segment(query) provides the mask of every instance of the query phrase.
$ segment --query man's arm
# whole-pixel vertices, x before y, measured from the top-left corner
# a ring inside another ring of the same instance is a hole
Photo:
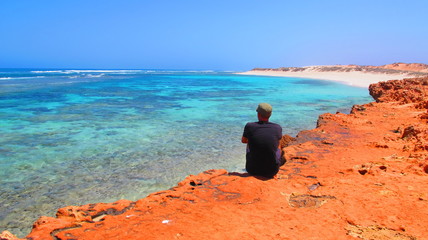
[[[241,141],[242,143],[247,144],[248,142],[248,137],[247,139],[248,135],[248,131],[249,123],[247,123],[244,128],[244,129]]]

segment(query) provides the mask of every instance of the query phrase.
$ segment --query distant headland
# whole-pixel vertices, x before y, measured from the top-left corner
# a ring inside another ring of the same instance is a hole
[[[370,84],[390,80],[400,80],[405,78],[420,77],[428,76],[428,65],[420,63],[394,63],[380,66],[344,65],[323,65],[317,66],[295,67],[265,68],[255,68],[246,72],[239,73],[237,74],[250,75],[273,76],[286,77],[290,77],[309,78],[334,81],[343,83],[354,86],[367,88]]]

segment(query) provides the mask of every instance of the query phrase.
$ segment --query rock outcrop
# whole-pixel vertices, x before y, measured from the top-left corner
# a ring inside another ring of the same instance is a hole
[[[370,95],[378,102],[393,102],[397,101],[402,104],[413,103],[417,103],[417,106],[420,106],[420,108],[425,108],[425,100],[428,100],[427,96],[428,78],[420,78],[406,79],[406,81],[401,81],[393,80],[371,85],[369,88]]]
[[[377,102],[354,106],[350,114],[337,113],[320,115],[316,129],[300,132],[296,138],[284,137],[282,142],[286,163],[274,179],[263,179],[243,173],[228,172],[224,170],[210,170],[195,176],[189,176],[172,189],[155,193],[135,202],[123,200],[112,203],[101,203],[66,207],[59,210],[56,218],[42,217],[35,223],[32,231],[26,239],[38,240],[61,239],[266,239],[428,239],[428,191],[428,144],[427,107],[425,94],[428,78],[383,82],[370,86],[370,92]],[[15,239],[8,233],[3,234],[0,239]]]

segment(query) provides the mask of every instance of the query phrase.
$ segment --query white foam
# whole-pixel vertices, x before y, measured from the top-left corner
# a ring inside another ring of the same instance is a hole
[[[27,79],[42,78],[44,78],[44,76],[36,76],[32,77],[0,77],[0,80],[10,80],[14,79],[18,80]]]
[[[64,71],[62,70],[56,70],[52,71],[29,71],[32,73],[64,73]]]
[[[101,74],[88,74],[84,76],[86,77],[93,78],[97,78],[102,77],[106,74],[103,73]]]
[[[65,73],[105,73],[122,74],[126,74],[143,73],[147,71],[143,70],[64,70]]]
[[[37,73],[41,74],[46,73],[57,73],[70,74],[91,73],[103,73],[124,74],[145,73],[199,73],[212,73],[217,71],[211,70],[92,70],[88,69],[86,70],[49,70],[43,71],[41,70],[31,71],[31,73]]]
[[[66,74],[77,73],[77,74],[82,73],[133,73],[146,72],[143,70],[53,70],[41,71],[37,70],[39,71],[31,71],[31,73],[62,73]]]

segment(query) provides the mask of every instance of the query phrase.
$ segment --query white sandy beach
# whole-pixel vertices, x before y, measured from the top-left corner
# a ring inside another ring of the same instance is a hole
[[[237,73],[243,75],[254,75],[267,76],[290,77],[307,78],[333,81],[342,83],[357,87],[361,87],[368,88],[369,84],[390,80],[400,80],[406,78],[412,78],[416,76],[405,74],[395,74],[369,73],[357,71],[345,72],[330,72],[308,71],[295,72],[283,71],[257,71],[252,71]]]

